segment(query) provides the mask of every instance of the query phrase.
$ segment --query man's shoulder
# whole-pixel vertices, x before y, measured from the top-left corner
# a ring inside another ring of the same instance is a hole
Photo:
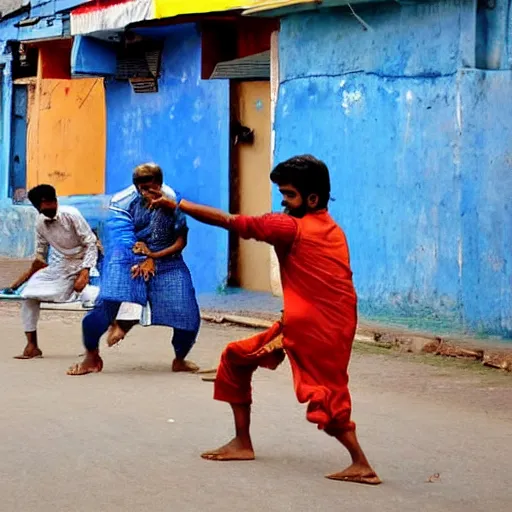
[[[308,232],[325,237],[328,233],[330,239],[345,238],[345,234],[343,229],[337,221],[333,218],[329,212],[325,211],[323,212],[309,214],[298,220],[298,222],[303,232]]]
[[[128,205],[138,196],[136,186],[132,185],[115,194],[111,197],[110,204],[112,206],[120,205],[124,206]]]
[[[169,197],[175,200],[176,198],[177,200],[177,194],[175,190],[169,186],[165,184],[163,184],[162,187],[162,192]]]
[[[38,230],[39,232],[44,225],[43,215],[39,213],[37,213],[35,224],[37,232]]]

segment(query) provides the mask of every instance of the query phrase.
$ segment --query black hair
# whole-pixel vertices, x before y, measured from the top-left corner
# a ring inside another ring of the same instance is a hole
[[[39,209],[42,202],[45,201],[57,201],[56,189],[52,186],[47,184],[42,184],[33,188],[29,191],[27,196],[29,200],[35,208]]]
[[[310,155],[299,155],[278,164],[271,173],[270,178],[272,182],[278,185],[284,185],[288,184],[294,186],[300,193],[305,201],[310,194],[317,194],[319,199],[317,209],[323,209],[327,208],[331,189],[329,170],[325,163]]]
[[[153,181],[160,185],[164,184],[163,183],[163,173],[161,167],[156,164],[150,163],[140,165],[134,170],[133,175],[133,184],[137,186],[138,185],[152,182]]]

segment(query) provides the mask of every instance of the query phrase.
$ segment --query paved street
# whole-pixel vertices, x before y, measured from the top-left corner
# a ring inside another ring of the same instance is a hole
[[[256,376],[253,431],[258,460],[251,463],[214,463],[201,460],[198,453],[227,441],[233,424],[227,407],[211,400],[212,385],[195,376],[169,373],[170,354],[166,329],[136,329],[121,346],[104,351],[105,369],[101,375],[67,377],[64,370],[81,354],[79,314],[45,312],[41,324],[40,337],[45,359],[19,362],[10,358],[22,349],[22,337],[16,307],[0,305],[3,323],[0,350],[1,405],[0,410],[0,491],[2,512],[99,511],[209,511],[322,512],[339,511],[509,511],[512,500],[510,481],[512,454],[512,378],[492,371],[463,370],[447,366],[433,366],[405,358],[356,351],[351,369],[353,397],[361,441],[384,482],[378,489],[323,480],[323,474],[343,469],[349,459],[334,442],[304,420],[304,407],[295,402],[287,364],[275,372],[261,371]],[[242,337],[253,331],[205,324],[192,358],[206,368],[215,365],[222,346],[230,339]],[[425,481],[437,472],[441,477],[432,484]]]

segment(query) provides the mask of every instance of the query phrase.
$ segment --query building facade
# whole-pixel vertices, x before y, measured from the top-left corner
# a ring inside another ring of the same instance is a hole
[[[40,21],[35,25],[40,65],[37,80],[26,80],[26,93],[18,92],[23,83],[12,79],[12,41],[26,42],[28,26],[15,27],[20,20],[36,17],[35,6],[20,6],[21,12],[0,20],[0,66],[2,70],[2,123],[0,255],[22,257],[33,251],[30,208],[13,204],[23,193],[23,140],[26,145],[26,187],[44,180],[53,182],[69,200],[86,208],[90,222],[100,225],[109,194],[129,184],[132,167],[150,159],[162,164],[169,183],[188,198],[237,212],[256,214],[279,206],[280,199],[267,182],[271,163],[307,151],[325,160],[331,169],[333,189],[330,211],[348,234],[361,313],[368,318],[426,329],[512,336],[512,211],[508,204],[508,191],[512,190],[511,158],[508,143],[512,126],[511,1],[441,0],[426,2],[371,2],[272,0],[237,2],[144,2],[100,0],[56,11],[52,30],[62,33],[41,37]],[[224,233],[192,223],[190,245],[186,254],[199,291],[211,291],[232,283],[254,290],[279,292],[277,265],[268,248],[230,238]],[[158,54],[157,78],[128,70],[127,49],[147,44]],[[45,60],[44,41],[49,38],[62,49]],[[70,77],[61,75],[66,58],[69,54]],[[28,104],[25,126],[20,118],[24,102]]]

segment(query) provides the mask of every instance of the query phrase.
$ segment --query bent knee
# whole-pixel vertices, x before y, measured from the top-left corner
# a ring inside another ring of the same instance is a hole
[[[221,355],[221,363],[223,362],[227,362],[232,361],[234,357],[237,352],[236,348],[237,344],[237,342],[232,342],[225,346],[225,347]]]

